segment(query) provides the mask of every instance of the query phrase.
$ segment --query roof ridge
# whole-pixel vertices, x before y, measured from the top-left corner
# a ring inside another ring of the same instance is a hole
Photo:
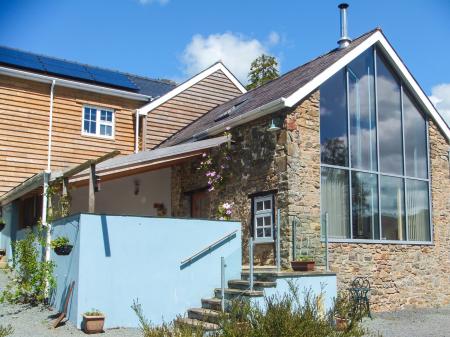
[[[74,61],[59,57],[51,56],[39,53],[29,51],[18,48],[10,47],[11,46],[0,45],[0,48],[3,48],[20,52],[30,54],[35,56],[48,58],[54,60],[66,62],[79,65],[81,66],[85,66],[97,69],[109,71],[117,73],[128,76],[132,76],[141,78],[147,80],[158,82],[165,84],[172,84],[166,82],[172,80],[150,78],[150,77],[135,74],[124,71],[109,68],[105,67],[101,67],[96,65],[92,65],[87,63],[83,63],[78,61]],[[175,83],[172,85],[177,85]]]

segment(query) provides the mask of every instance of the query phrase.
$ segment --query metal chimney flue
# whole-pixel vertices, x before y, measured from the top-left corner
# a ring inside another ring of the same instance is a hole
[[[347,8],[350,6],[346,3],[342,3],[337,6],[340,10],[340,39],[338,40],[339,48],[340,49],[346,48],[349,44],[350,44],[351,40],[348,35],[347,24]]]

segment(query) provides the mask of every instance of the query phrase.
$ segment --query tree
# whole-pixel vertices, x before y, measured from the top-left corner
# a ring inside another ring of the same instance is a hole
[[[275,79],[279,77],[278,64],[275,57],[268,55],[262,54],[251,63],[250,71],[248,75],[249,83],[246,89],[250,90],[258,87],[266,83],[271,80]]]

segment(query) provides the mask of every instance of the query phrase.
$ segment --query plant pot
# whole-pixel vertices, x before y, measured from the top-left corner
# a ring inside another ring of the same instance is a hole
[[[54,252],[58,255],[65,256],[70,254],[73,247],[72,245],[63,245],[54,248]]]
[[[1,257],[6,255],[6,249],[0,249],[0,260],[1,258]]]
[[[5,228],[6,224],[3,222],[1,222],[0,225],[0,232]]]
[[[344,331],[348,328],[349,320],[349,319],[344,318],[337,316],[335,316],[335,322],[336,330],[340,331]]]
[[[102,333],[104,325],[105,317],[104,315],[93,316],[89,316],[83,315],[83,319],[82,326],[83,331],[88,334]]]
[[[291,266],[294,271],[314,271],[315,267],[315,261],[291,261]]]

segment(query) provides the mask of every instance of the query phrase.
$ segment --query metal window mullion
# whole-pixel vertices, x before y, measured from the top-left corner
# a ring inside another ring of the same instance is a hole
[[[403,198],[403,203],[405,218],[406,227],[405,234],[405,238],[407,242],[409,239],[409,223],[407,207],[406,202],[406,178],[404,178],[406,175],[406,154],[405,150],[404,121],[404,113],[403,90],[403,84],[404,83],[400,82],[400,101],[401,123],[402,145],[402,153],[403,161],[402,159],[403,167],[403,185],[404,189]]]
[[[346,88],[347,122],[347,128],[348,150],[348,166],[351,170],[352,166],[351,155],[351,124],[350,119],[349,88],[349,71],[347,66],[346,69],[346,77],[345,75],[346,83]],[[353,223],[352,200],[352,182],[351,171],[348,171],[349,178],[348,179],[349,187],[348,185],[349,201],[349,216],[350,234],[350,238],[353,239]]]
[[[378,98],[377,75],[377,51],[375,47],[373,49],[374,71],[374,82],[375,100],[376,132],[376,143],[377,159],[376,157],[377,163],[377,177],[378,199],[378,208],[379,236],[379,240],[382,240],[382,228],[381,217],[382,219],[381,212],[381,177],[379,173],[381,170],[380,154],[379,143],[379,130],[378,107]]]
[[[430,155],[429,130],[429,118],[426,114],[425,116],[426,132],[426,140],[427,162],[427,167],[428,187],[428,191],[429,213],[429,221],[430,237],[430,241],[434,243],[434,236],[433,234],[434,228],[432,216],[432,202],[431,197],[432,199],[431,188],[431,176]]]

